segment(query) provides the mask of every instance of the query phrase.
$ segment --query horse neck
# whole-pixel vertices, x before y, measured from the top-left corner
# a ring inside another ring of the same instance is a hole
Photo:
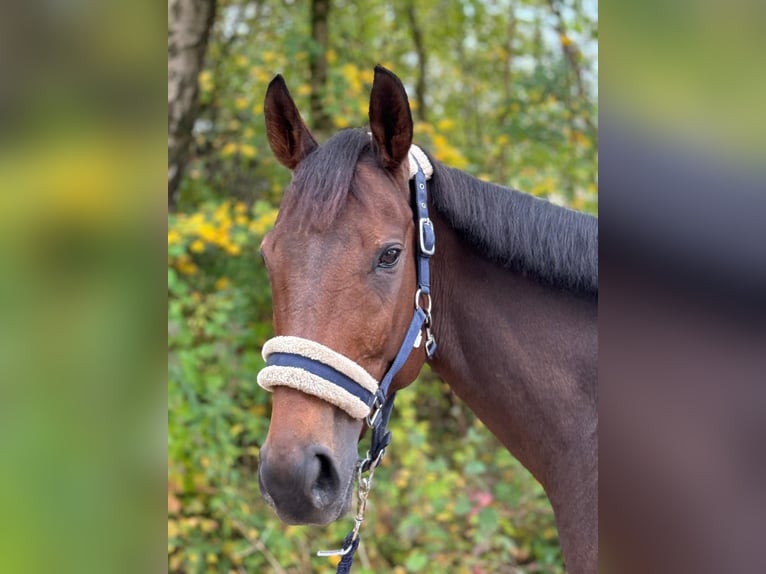
[[[542,285],[538,281],[504,269],[480,256],[436,212],[434,219],[438,244],[437,255],[432,259],[434,331],[440,348],[432,366],[506,447],[543,485],[554,508],[570,573],[580,571],[577,562],[588,570],[594,555],[597,497],[597,342],[596,305],[594,301]]]

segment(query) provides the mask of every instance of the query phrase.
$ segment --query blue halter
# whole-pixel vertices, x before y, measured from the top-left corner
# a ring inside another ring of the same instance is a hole
[[[388,423],[393,409],[396,393],[389,394],[391,383],[408,359],[414,348],[419,348],[423,341],[423,329],[426,337],[424,346],[428,360],[434,356],[437,346],[432,330],[429,260],[435,251],[435,231],[428,212],[428,194],[426,176],[416,154],[411,153],[410,158],[417,170],[411,180],[417,232],[417,252],[416,256],[417,284],[414,313],[398,352],[374,393],[365,388],[353,378],[318,360],[297,353],[275,352],[267,357],[267,366],[284,367],[294,367],[330,383],[357,398],[370,408],[366,421],[371,430],[371,444],[366,457],[358,462],[357,470],[359,502],[354,528],[346,537],[341,550],[317,552],[321,556],[342,555],[337,574],[347,574],[350,570],[356,550],[360,541],[359,533],[374,470],[380,462],[391,439]]]
[[[428,202],[426,177],[420,164],[416,157],[410,156],[418,168],[413,180],[414,190],[413,195],[418,233],[418,241],[416,263],[418,288],[415,295],[415,311],[397,355],[381,381],[378,389],[372,399],[370,414],[367,418],[367,423],[371,429],[371,445],[366,457],[359,463],[358,470],[359,506],[353,530],[344,538],[342,550],[333,551],[321,551],[316,554],[323,556],[339,555],[342,557],[338,565],[336,574],[348,574],[352,565],[354,556],[360,542],[359,530],[361,526],[374,470],[380,462],[391,439],[391,433],[388,429],[389,420],[393,409],[396,393],[388,397],[388,391],[393,379],[406,362],[413,349],[420,346],[424,326],[426,331],[425,351],[429,360],[434,356],[437,346],[432,331],[429,258],[435,253],[435,234],[433,224],[428,215]],[[365,472],[370,472],[369,477],[362,477]]]

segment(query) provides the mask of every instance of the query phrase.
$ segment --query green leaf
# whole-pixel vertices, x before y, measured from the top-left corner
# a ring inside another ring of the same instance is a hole
[[[485,507],[479,513],[478,517],[479,529],[482,534],[486,536],[494,532],[497,528],[499,519],[497,511],[493,508]]]
[[[466,474],[473,475],[478,475],[484,473],[486,470],[486,466],[482,461],[475,460],[466,464],[465,470]]]
[[[423,569],[427,565],[428,561],[428,556],[424,553],[417,551],[415,551],[408,557],[405,563],[406,570],[413,572],[417,572]]]

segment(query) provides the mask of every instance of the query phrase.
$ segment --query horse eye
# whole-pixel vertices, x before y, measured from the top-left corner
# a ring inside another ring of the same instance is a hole
[[[379,258],[378,266],[384,268],[390,268],[394,266],[398,261],[402,249],[396,248],[390,248],[383,252]]]

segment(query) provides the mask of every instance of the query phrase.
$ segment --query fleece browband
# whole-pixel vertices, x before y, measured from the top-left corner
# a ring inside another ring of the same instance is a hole
[[[385,392],[395,371],[391,368],[383,380],[383,388],[379,388],[379,382],[361,366],[351,359],[315,341],[293,336],[276,336],[263,345],[262,354],[267,366],[258,373],[257,380],[260,386],[271,393],[274,386],[286,386],[317,397],[338,407],[356,419],[363,419],[370,414],[379,390]],[[423,294],[428,294],[427,259],[433,252],[432,227],[428,219],[428,226],[419,223],[421,258],[426,260],[418,265],[418,274]],[[420,178],[430,179],[433,173],[433,167],[424,152],[414,144],[409,151],[410,180],[416,176],[420,167],[421,173]],[[426,315],[421,309],[417,309],[406,338],[414,339],[424,324]],[[411,349],[405,344],[396,360],[396,372],[401,367]],[[424,230],[430,233],[425,243],[429,244],[424,254]],[[378,396],[378,407],[386,399]],[[426,345],[427,351],[431,356],[432,350]],[[421,342],[418,336],[416,347]]]

